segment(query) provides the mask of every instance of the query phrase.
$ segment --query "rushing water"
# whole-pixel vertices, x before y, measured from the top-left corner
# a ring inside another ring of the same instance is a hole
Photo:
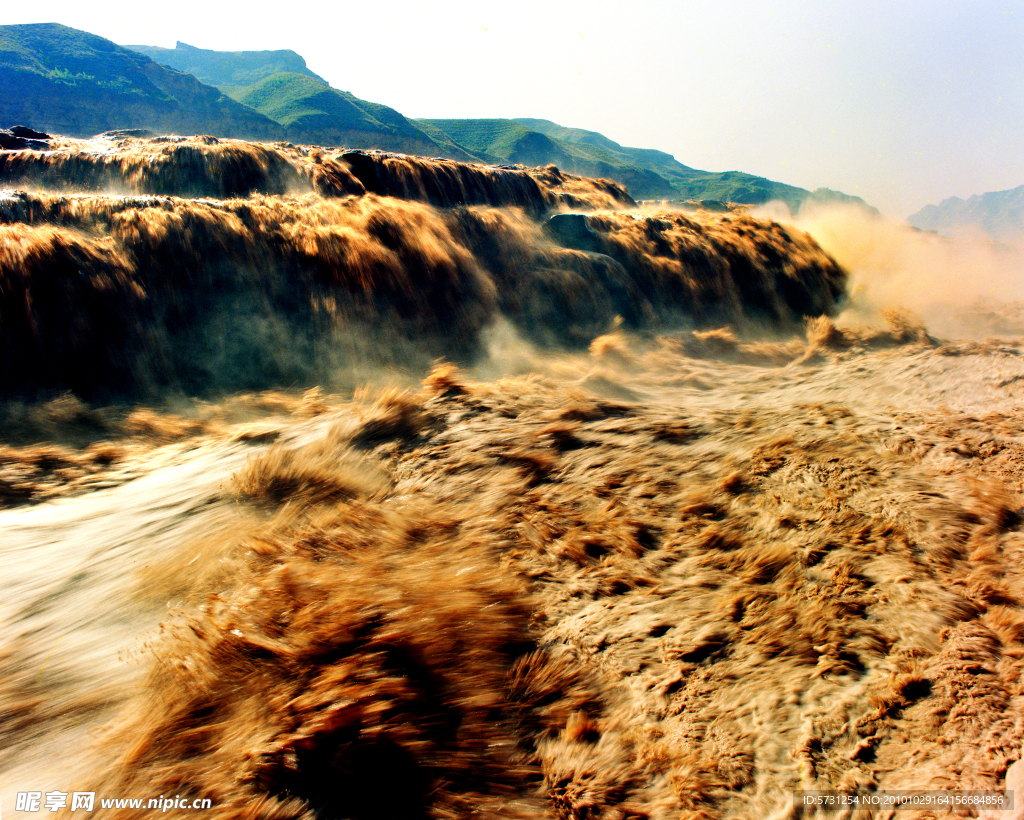
[[[100,153],[69,139],[49,154],[4,154],[0,177],[73,193],[9,193],[0,198],[0,304],[7,429],[0,454],[0,732],[0,809],[11,816],[19,793],[95,791],[98,798],[208,798],[219,818],[617,818],[791,816],[794,789],[999,788],[1024,739],[1024,595],[1022,347],[1019,339],[941,342],[908,314],[877,312],[899,303],[921,305],[955,336],[967,302],[995,282],[978,273],[966,287],[959,272],[973,257],[936,238],[850,217],[813,228],[826,250],[798,229],[750,216],[615,210],[633,204],[619,186],[542,169],[485,169],[444,162],[199,139],[121,142]],[[1011,309],[975,310],[975,328],[1015,329]],[[352,400],[295,389],[315,382],[337,390],[378,383]],[[873,326],[832,319],[848,297]],[[74,390],[60,410],[36,399]],[[282,389],[282,393],[233,398],[235,390]]]
[[[95,747],[99,727],[124,720],[139,686],[145,703],[146,669],[163,650],[157,628],[174,608],[201,600],[204,582],[221,591],[233,585],[211,568],[266,516],[230,492],[230,479],[251,459],[269,448],[208,436],[153,450],[132,479],[109,488],[2,511],[4,702],[8,707],[0,805],[13,808],[15,792],[33,790],[73,792],[112,782],[110,751]],[[540,371],[541,396],[531,382],[504,382],[477,389],[509,424],[507,450],[518,451],[540,434],[536,420],[579,403],[588,392],[612,396],[612,407],[635,408],[627,436],[597,419],[581,452],[620,435],[637,468],[672,484],[672,471],[655,451],[645,460],[642,430],[682,423],[705,431],[687,450],[695,468],[690,495],[711,480],[702,472],[747,459],[749,451],[786,437],[798,443],[818,413],[835,419],[836,449],[814,457],[821,466],[851,457],[844,441],[874,441],[919,448],[918,470],[955,477],[987,462],[982,456],[964,456],[986,426],[977,419],[994,413],[1016,418],[1024,376],[1019,351],[1011,341],[951,356],[917,345],[849,354],[800,365],[757,365],[672,355],[672,348],[622,342],[613,356],[544,357],[522,348],[515,367]],[[620,598],[622,628],[672,606],[672,572],[640,597],[641,588]],[[548,602],[548,643],[587,641],[587,607]],[[420,446],[438,448],[483,452],[468,428],[462,435],[457,413]],[[338,417],[324,421],[274,422],[288,431],[281,447],[296,451],[318,440]],[[787,777],[768,761],[755,776],[757,800],[775,803]],[[395,510],[415,496],[405,484],[427,474],[412,461],[380,503]],[[877,490],[906,500],[905,515],[916,517],[907,479],[894,472]],[[625,667],[603,683],[610,693],[640,682],[645,663]],[[870,662],[867,671],[851,681],[845,697],[864,700],[875,686]],[[433,497],[471,516],[472,495],[456,503],[445,492],[460,492],[456,486]],[[777,711],[774,741],[785,756],[787,725]],[[958,436],[933,431],[941,407]],[[702,614],[681,608],[669,631]],[[917,626],[935,642],[945,622],[940,618],[933,627]],[[799,676],[779,678],[780,693],[800,684]],[[480,516],[495,516],[492,500],[479,502]],[[341,415],[356,430],[360,416],[350,408]],[[503,811],[546,812],[528,802]],[[586,468],[578,480],[563,470],[557,482],[590,480]],[[649,516],[664,503],[655,495],[647,504]],[[494,473],[495,487],[510,480],[505,473]],[[609,715],[618,697],[605,694]],[[229,570],[245,573],[240,564],[224,563]],[[99,794],[119,796],[110,784]],[[555,594],[549,583],[540,598]]]

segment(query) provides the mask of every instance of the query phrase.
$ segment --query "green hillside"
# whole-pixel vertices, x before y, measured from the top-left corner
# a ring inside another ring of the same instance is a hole
[[[294,73],[276,73],[246,88],[235,91],[233,95],[238,101],[281,124],[292,141],[352,147],[375,147],[412,153],[449,154],[448,146],[439,145],[397,111],[386,106],[361,100],[350,93],[333,88],[320,78]]]
[[[841,202],[858,205],[873,211],[862,199],[827,189],[811,191],[738,171],[718,172],[701,171],[682,164],[669,154],[657,150],[625,147],[596,132],[562,126],[548,120],[517,118],[514,122],[542,133],[553,139],[583,146],[592,146],[622,160],[625,165],[647,168],[663,177],[682,198],[758,204],[772,200],[780,200],[795,208],[807,200]]]
[[[122,128],[146,128],[162,132],[209,133],[261,139],[281,138],[282,130],[279,125],[186,74],[160,66],[145,56],[98,36],[54,23],[0,26],[0,122],[8,124],[24,123],[38,129],[84,137],[108,130]]]
[[[517,125],[514,121],[502,119],[427,119],[415,121],[447,134],[468,149],[496,160],[508,161],[513,152],[516,141],[527,133],[529,129]]]
[[[311,127],[321,126],[328,122],[343,128],[363,130],[368,129],[382,129],[383,125],[355,103],[351,96],[330,87],[326,82],[293,73],[278,73],[238,92],[237,100],[251,107],[287,127],[295,125]]]
[[[416,154],[438,155],[476,162],[479,157],[457,145],[449,135],[435,132],[426,133],[389,106],[359,99],[348,92],[333,88],[322,78],[308,69],[303,58],[292,50],[230,52],[201,49],[179,42],[174,49],[137,45],[128,47],[169,67],[187,72],[282,126],[287,139],[298,142],[361,148],[378,148]]]
[[[438,120],[416,120],[416,125],[440,130],[468,149],[495,162],[537,165],[555,164],[564,170],[581,175],[611,178],[625,185],[634,195],[643,198],[662,198],[675,196],[676,192],[664,177],[642,162],[637,161],[614,142],[598,134],[593,135],[599,139],[588,142],[575,142],[531,128],[526,123],[546,123],[541,120],[478,119],[470,120],[450,119]],[[556,131],[572,131],[550,123]]]
[[[25,88],[31,87],[36,90],[47,87],[74,96],[96,98],[128,95],[161,107],[167,107],[173,99],[146,76],[146,61],[100,37],[56,24],[0,26],[0,69],[3,73],[5,98],[16,96]]]
[[[202,83],[216,87],[237,99],[235,94],[275,74],[282,73],[298,74],[326,83],[323,79],[308,69],[304,59],[294,51],[289,50],[225,52],[198,48],[178,41],[174,49],[140,45],[125,46],[149,57],[158,63],[193,75]]]
[[[474,151],[454,141],[450,135],[422,120],[409,121],[433,141],[441,150],[441,155],[451,158],[469,162],[480,162],[491,163],[492,159],[479,152]]]
[[[548,152],[561,158],[563,162],[581,164],[603,164],[614,168],[636,166],[624,152],[608,149],[622,147],[596,133],[600,140],[588,143],[563,138],[558,132],[576,131],[576,129],[566,129],[551,123],[552,130],[534,128],[527,124],[548,122],[538,120],[481,119],[433,119],[416,121],[443,131],[468,148],[506,162],[522,162],[533,155]]]
[[[535,165],[554,163],[564,170],[588,176],[608,177],[625,185],[633,196],[640,199],[697,200],[715,200],[748,204],[761,204],[774,200],[783,201],[794,211],[807,200],[846,202],[875,211],[860,199],[826,189],[811,191],[738,171],[712,172],[698,170],[682,164],[669,154],[657,150],[625,147],[597,132],[563,126],[545,119],[519,118],[515,119],[447,119],[415,120],[418,126],[449,134],[454,140],[491,161]]]
[[[302,57],[291,50],[222,52],[196,48],[180,42],[172,49],[144,46],[122,47],[100,37],[56,24],[0,26],[0,125],[26,124],[39,129],[81,137],[118,128],[143,128],[165,133],[201,133],[356,148],[372,148],[473,161],[541,166],[553,163],[569,173],[614,179],[639,199],[716,200],[756,204],[778,199],[795,209],[808,200],[851,202],[869,208],[861,199],[823,189],[814,192],[737,171],[709,172],[687,167],[663,151],[626,147],[597,132],[566,127],[545,119],[429,119],[412,121],[388,106],[367,101],[332,86],[308,69]]]
[[[523,118],[516,118],[514,122],[541,133],[559,141],[589,147],[622,160],[627,164],[633,164],[653,170],[661,174],[666,173],[676,175],[694,171],[678,162],[669,154],[653,149],[644,149],[624,147],[599,133],[582,129],[564,127],[548,120]]]

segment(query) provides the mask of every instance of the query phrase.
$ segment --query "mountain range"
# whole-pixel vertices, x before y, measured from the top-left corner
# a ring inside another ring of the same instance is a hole
[[[909,224],[920,229],[935,231],[941,235],[951,237],[983,234],[1001,241],[1024,241],[1024,185],[1009,190],[989,192],[963,199],[958,197],[947,198],[938,205],[928,205],[907,219]]]
[[[191,75],[163,67],[143,55],[121,47],[101,37],[57,24],[0,25],[0,86],[5,90],[0,99],[0,123],[8,125],[24,124],[40,130],[72,136],[88,136],[111,129],[145,128],[160,132],[228,134],[249,139],[281,139],[281,126],[249,107],[239,103]]]
[[[712,172],[695,169],[658,150],[625,147],[597,132],[566,127],[544,119],[410,119],[386,105],[367,101],[334,87],[309,69],[301,56],[291,50],[226,52],[202,49],[179,42],[174,49],[142,45],[121,46],[95,35],[55,23],[0,26],[0,85],[7,91],[0,100],[0,125],[26,124],[33,128],[73,136],[85,136],[116,129],[145,129],[165,133],[205,134],[354,148],[371,148],[492,164],[555,165],[571,173],[612,179],[625,185],[637,199],[706,200],[755,204],[779,199],[795,210],[807,200],[851,202],[873,211],[862,199],[826,189],[811,191],[738,171]]]

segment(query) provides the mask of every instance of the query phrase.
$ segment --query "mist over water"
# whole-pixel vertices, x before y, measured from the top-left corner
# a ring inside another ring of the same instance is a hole
[[[205,797],[218,817],[427,817],[590,818],[791,816],[794,789],[999,788],[1024,739],[1017,686],[1024,657],[1021,395],[1024,370],[1014,322],[1019,248],[942,240],[848,210],[818,210],[790,219],[633,209],[623,191],[547,169],[494,171],[369,154],[345,158],[281,148],[128,142],[96,159],[72,143],[56,160],[10,155],[19,179],[76,180],[73,190],[21,192],[0,198],[0,335],[18,359],[6,361],[0,472],[2,587],[0,809],[11,811],[19,790],[97,791],[97,797]],[[217,162],[246,163],[229,190]]]
[[[851,275],[848,285],[850,320],[875,321],[885,309],[912,310],[935,335],[953,338],[983,338],[990,335],[1019,335],[1024,331],[1020,311],[1024,288],[1024,246],[979,235],[949,238],[903,225],[850,206],[814,204],[804,208],[795,218],[776,202],[754,212],[759,215],[780,220],[810,233]]]

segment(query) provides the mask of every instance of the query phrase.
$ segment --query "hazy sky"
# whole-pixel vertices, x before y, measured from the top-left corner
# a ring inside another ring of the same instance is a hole
[[[740,170],[807,188],[827,187],[858,195],[893,217],[903,217],[932,201],[1024,185],[1024,2],[995,0],[869,0],[830,2],[719,0],[712,2],[604,2],[489,3],[485,2],[286,2],[241,4],[219,0],[177,0],[173,3],[113,2],[23,4],[0,12],[1,23],[56,21],[124,43],[173,47],[177,39],[202,48],[230,50],[292,48],[333,85],[412,117],[536,117],[601,132],[622,144],[664,150],[686,165],[712,171]]]

